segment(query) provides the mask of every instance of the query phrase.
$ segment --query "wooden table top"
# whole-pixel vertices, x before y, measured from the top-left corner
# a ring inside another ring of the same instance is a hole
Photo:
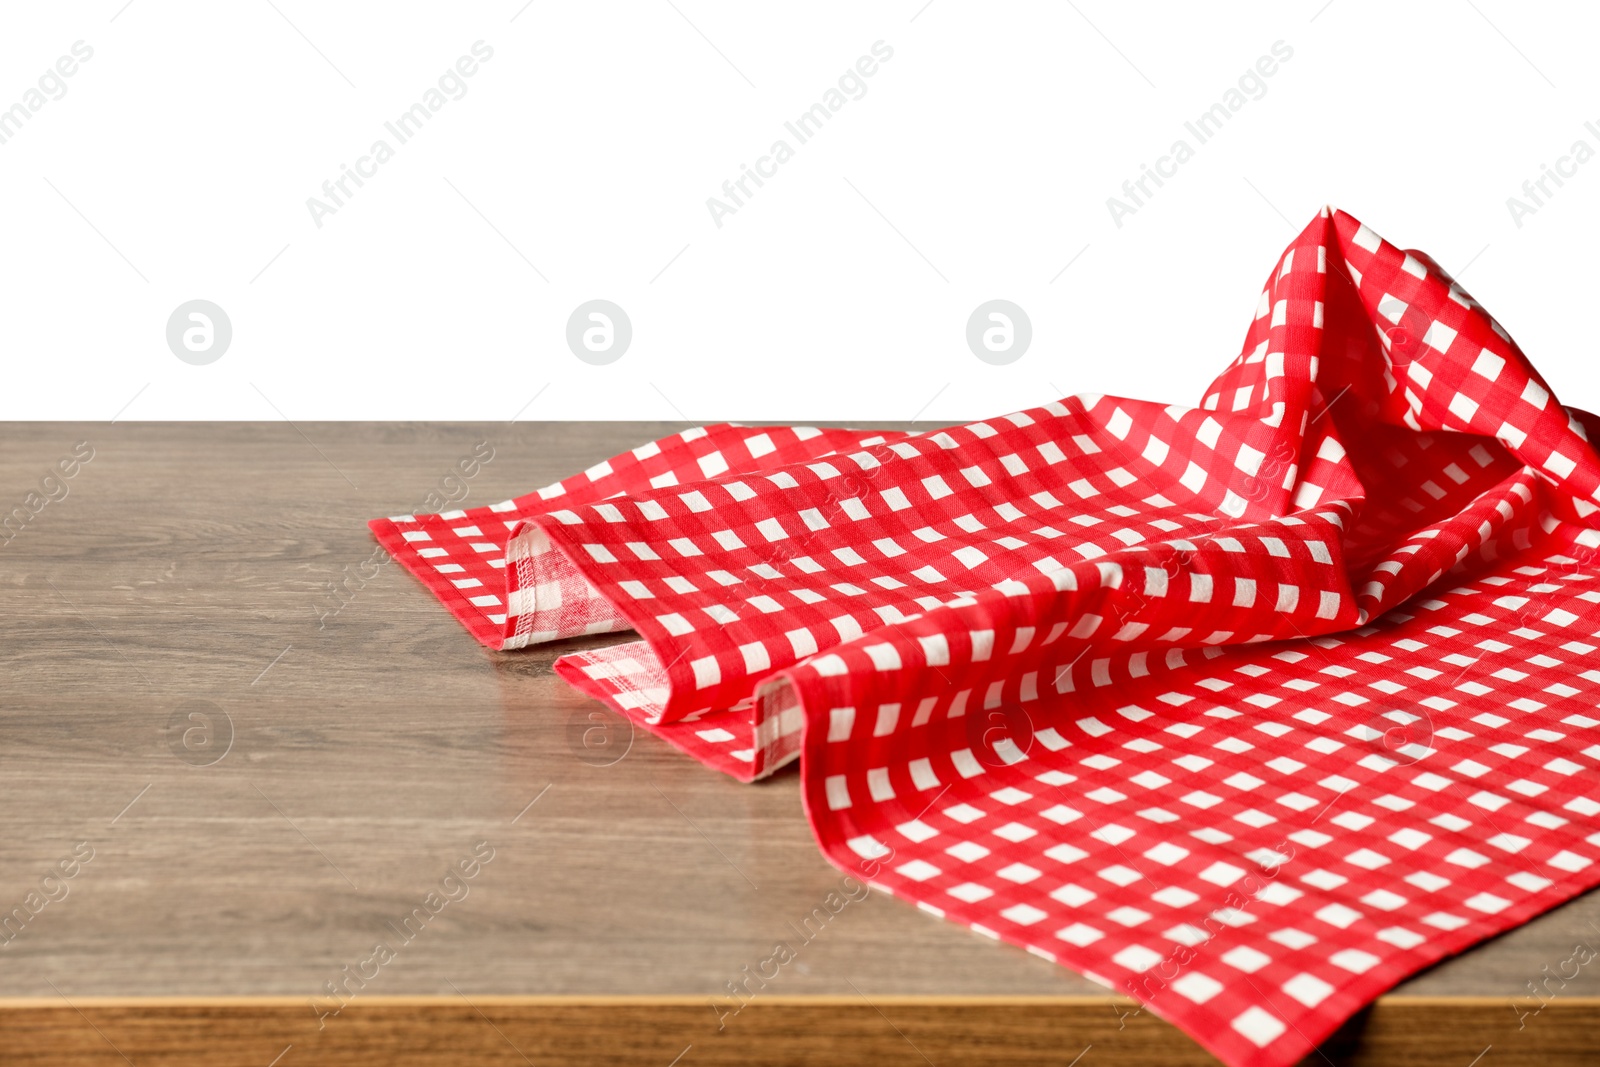
[[[420,931],[367,983],[363,996],[651,995],[704,999],[722,994],[840,884],[805,825],[794,771],[748,786],[706,769],[574,693],[549,668],[573,643],[502,654],[485,651],[399,566],[359,569],[375,552],[366,519],[420,509],[431,492],[456,493],[446,475],[483,440],[495,450],[456,507],[508,499],[683,426],[672,424],[302,424],[276,423],[0,424],[0,511],[12,508],[0,545],[0,910],[50,895],[0,952],[0,997],[84,1001],[128,997],[315,997],[387,940],[458,862],[493,854]],[[862,998],[1036,996],[1113,998],[1074,973],[876,895],[849,905],[773,982],[772,995]],[[1479,998],[1514,1022],[1510,1003],[1582,942],[1600,946],[1600,896],[1591,894],[1411,980],[1389,998]],[[1560,990],[1566,1000],[1600,993],[1600,966],[1589,966]],[[86,451],[93,457],[62,479],[57,461]],[[44,879],[77,854],[71,879]]]

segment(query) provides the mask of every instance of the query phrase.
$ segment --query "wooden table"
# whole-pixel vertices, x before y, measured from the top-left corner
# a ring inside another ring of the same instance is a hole
[[[0,427],[0,510],[18,506],[0,549],[0,909],[24,908],[0,951],[0,1061],[9,1064],[641,1064],[1072,1064],[1214,1063],[1177,1030],[1073,973],[876,895],[848,907],[745,1007],[719,999],[840,882],[811,840],[792,771],[749,787],[707,770],[571,692],[549,669],[558,647],[496,655],[481,648],[398,566],[361,567],[374,554],[365,519],[418,508],[480,440],[496,455],[467,486],[469,505],[515,496],[680,426],[661,424],[277,424],[7,424]],[[1383,999],[1309,1062],[1560,1066],[1600,1062],[1600,961],[1536,1002],[1527,987],[1557,970],[1579,942],[1600,947],[1600,897],[1588,896],[1414,979]],[[395,931],[475,848],[494,854],[419,923],[405,941]],[[342,1009],[323,989],[350,968],[369,979]],[[40,483],[83,440],[94,454],[70,479]],[[77,850],[93,856],[68,879],[45,878]],[[400,946],[374,964],[377,941]]]

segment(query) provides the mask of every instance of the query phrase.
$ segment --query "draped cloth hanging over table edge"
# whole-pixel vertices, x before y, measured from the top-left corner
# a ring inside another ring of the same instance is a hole
[[[825,856],[877,888],[1130,993],[1230,1065],[1289,1065],[1401,978],[1576,896],[1600,880],[1600,560],[1600,461],[1589,443],[1600,421],[1560,403],[1505,331],[1427,255],[1393,247],[1349,215],[1325,208],[1274,265],[1239,354],[1193,408],[1084,395],[924,434],[719,425],[674,434],[522,498],[464,511],[373,520],[376,538],[487,647],[511,649],[571,636],[634,629],[640,640],[562,655],[559,675],[708,765],[750,782],[798,758],[804,807]]]

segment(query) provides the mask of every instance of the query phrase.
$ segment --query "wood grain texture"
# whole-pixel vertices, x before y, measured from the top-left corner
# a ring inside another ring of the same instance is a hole
[[[88,842],[94,857],[0,949],[0,996],[35,999],[36,1021],[93,996],[283,996],[304,1001],[360,963],[480,841],[495,858],[372,979],[361,1001],[388,996],[688,996],[700,1006],[768,954],[838,881],[806,829],[793,772],[747,787],[704,769],[576,695],[551,675],[550,662],[574,643],[499,655],[482,649],[407,575],[392,564],[335,599],[328,591],[375,551],[364,521],[417,508],[480,440],[492,443],[496,456],[467,486],[466,506],[515,496],[680,426],[676,424],[0,424],[0,514],[22,504],[77,441],[89,441],[95,456],[0,547],[0,914],[21,905],[78,842]],[[1102,988],[1051,964],[875,896],[849,906],[772,982],[771,997],[1089,996],[1116,1021]],[[1584,943],[1600,947],[1600,897],[1583,898],[1405,983],[1371,1019],[1415,996],[1485,997],[1514,1022],[1510,1002]],[[1529,1032],[1557,1031],[1600,986],[1593,965],[1569,980]],[[216,747],[231,723],[228,749],[183,744],[190,708],[210,709]],[[134,1032],[167,1033],[178,1021],[140,1023],[139,1007],[104,1008]],[[1048,1029],[1055,1010],[1027,1007]]]
[[[721,1025],[699,998],[385,997],[353,1002],[338,1018],[318,1018],[301,1002],[291,999],[75,999],[71,1002],[0,1004],[0,1044],[10,1065],[132,1063],[145,1067],[210,1067],[215,1064],[257,1064],[275,1067],[440,1067],[550,1063],[626,1067],[725,1065],[884,1067],[957,1064],[987,1067],[1151,1067],[1213,1067],[1218,1062],[1172,1027],[1147,1014],[1133,1015],[1134,1001],[1105,997],[844,997],[816,996],[758,998]],[[1465,1067],[1482,1063],[1520,1067],[1579,1067],[1600,1061],[1600,999],[1558,999],[1520,1030],[1496,999],[1387,997],[1356,1018],[1305,1063],[1356,1067]]]

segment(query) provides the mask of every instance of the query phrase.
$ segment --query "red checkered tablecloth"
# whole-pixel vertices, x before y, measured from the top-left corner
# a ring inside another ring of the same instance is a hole
[[[924,434],[711,425],[646,445],[524,498],[443,515],[375,519],[372,531],[487,646],[507,649],[582,634],[634,630],[638,639],[557,659],[560,676],[709,765],[750,781],[799,758],[805,808],[824,854],[877,888],[1130,993],[1231,1065],[1289,1065],[1401,978],[1569,899],[1600,881],[1600,520],[1600,460],[1588,442],[1600,420],[1560,404],[1505,331],[1428,256],[1395,248],[1347,214],[1325,209],[1288,247],[1270,273],[1241,351],[1194,408],[1091,395]]]

